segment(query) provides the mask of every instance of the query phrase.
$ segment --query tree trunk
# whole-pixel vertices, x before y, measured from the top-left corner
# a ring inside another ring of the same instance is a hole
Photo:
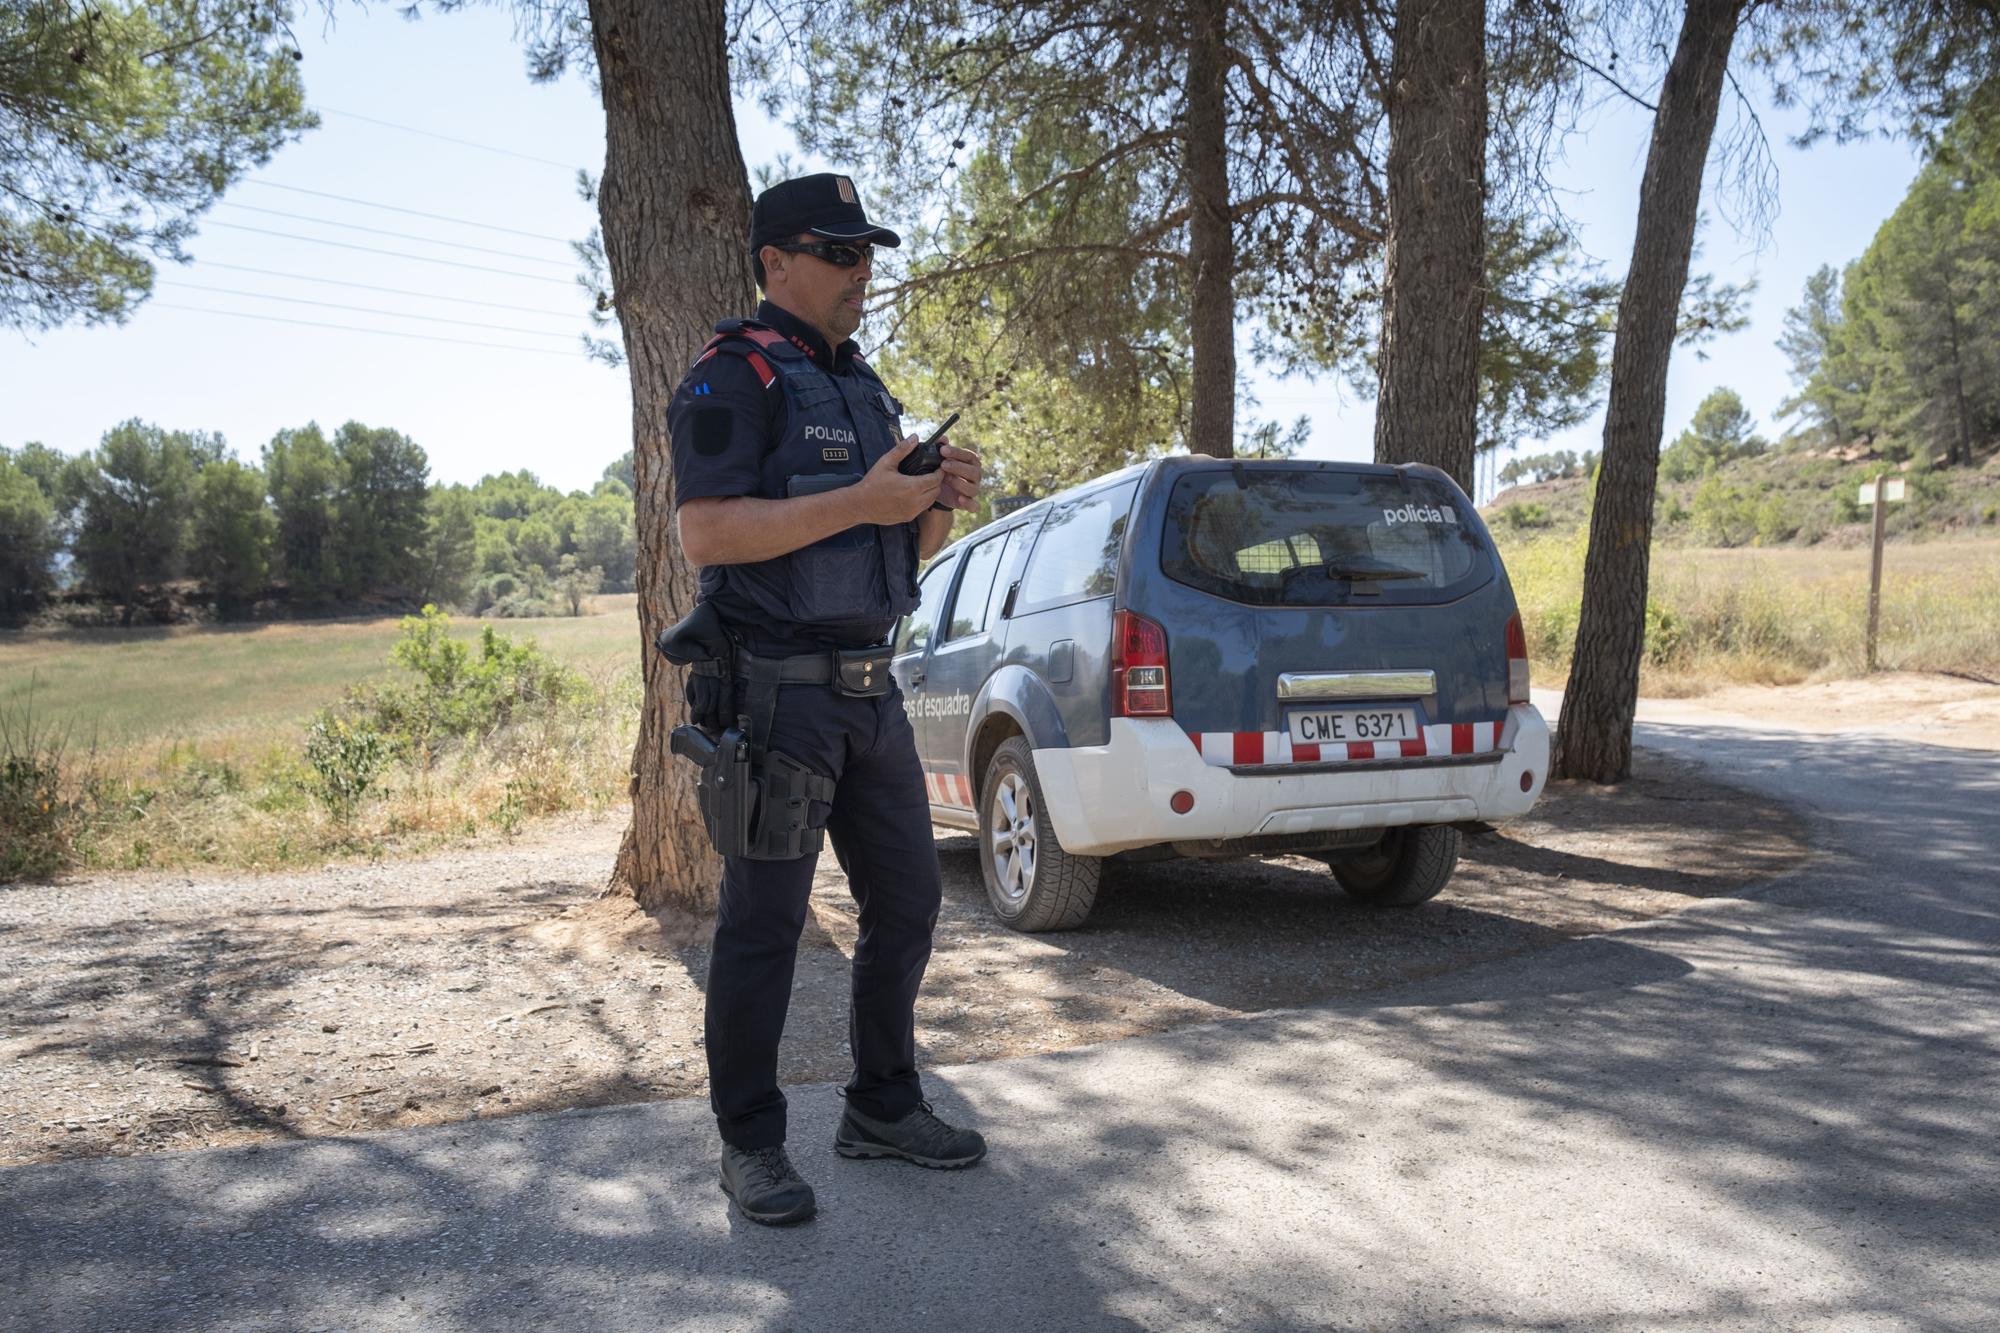
[[[593,41],[607,123],[607,158],[599,199],[606,258],[624,335],[633,401],[638,600],[645,690],[642,722],[632,762],[632,816],[617,858],[612,884],[631,892],[648,909],[671,905],[703,914],[714,910],[720,866],[702,831],[692,783],[667,752],[668,733],[685,719],[681,670],[669,666],[651,646],[656,634],[694,606],[697,584],[674,535],[671,459],[666,412],[670,395],[720,319],[750,312],[755,299],[747,246],[750,197],[730,96],[724,0],[590,0]]]
[[[1189,451],[1221,458],[1234,456],[1235,322],[1233,279],[1235,253],[1231,219],[1225,96],[1227,71],[1225,59],[1228,0],[1201,0],[1189,10],[1191,28],[1186,93],[1185,164],[1190,199],[1189,262],[1191,297],[1192,396]]]
[[[1970,467],[1973,461],[1973,451],[1969,407],[1965,390],[1965,379],[1955,295],[1947,283],[1945,295],[1953,380],[1955,415],[1955,431],[1948,445],[1947,463]]]
[[[1477,431],[1478,358],[1484,295],[1484,231],[1486,126],[1485,0],[1405,0],[1396,9],[1388,105],[1390,141],[1387,163],[1388,226],[1374,457],[1380,463],[1422,462],[1441,468],[1471,494]]]
[[[1562,704],[1552,768],[1556,776],[1615,783],[1629,776],[1632,728],[1643,647],[1652,519],[1664,418],[1667,373],[1697,225],[1701,183],[1735,32],[1745,0],[1688,0],[1678,43],[1660,94],[1641,191],[1633,253],[1619,309],[1606,421],[1591,524],[1575,652]]]

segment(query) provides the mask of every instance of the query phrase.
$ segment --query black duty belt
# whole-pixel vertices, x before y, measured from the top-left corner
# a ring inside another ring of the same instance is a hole
[[[875,697],[888,693],[892,682],[889,670],[890,650],[882,644],[863,648],[837,650],[779,658],[758,656],[739,649],[734,663],[738,676],[746,681],[770,684],[835,684],[843,694],[859,697]]]

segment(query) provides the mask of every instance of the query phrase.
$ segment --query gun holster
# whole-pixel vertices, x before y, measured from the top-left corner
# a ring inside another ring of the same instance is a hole
[[[670,752],[690,759],[697,767],[697,797],[707,835],[720,855],[756,860],[790,860],[820,851],[836,783],[767,745],[778,680],[751,678],[747,713],[714,736],[692,723],[675,728],[670,737]],[[674,664],[688,666],[694,674],[719,677],[722,700],[731,698],[737,651],[735,641],[711,604],[703,601],[685,619],[659,634],[655,647]]]
[[[752,844],[757,815],[758,793],[753,772],[752,754],[744,718],[736,726],[724,730],[719,738],[712,738],[698,727],[686,724],[674,729],[669,740],[672,753],[689,758],[697,765],[697,798],[706,833],[715,849],[724,856],[746,856]]]
[[[826,811],[830,808],[836,784],[780,751],[754,752],[748,738],[748,717],[741,717],[716,740],[691,724],[676,728],[670,737],[671,752],[691,759],[697,766],[697,795],[706,833],[720,855],[745,859],[782,861],[820,852],[824,841]]]
[[[732,662],[735,652],[735,643],[712,603],[704,601],[679,622],[660,632],[655,641],[656,648],[673,664],[685,666],[705,662]]]

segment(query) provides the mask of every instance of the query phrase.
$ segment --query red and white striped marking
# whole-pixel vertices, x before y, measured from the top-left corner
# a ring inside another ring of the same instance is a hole
[[[1205,763],[1214,766],[1274,765],[1433,757],[1487,753],[1499,749],[1500,722],[1424,725],[1418,738],[1410,740],[1315,744],[1293,743],[1287,731],[1188,733]]]
[[[930,803],[970,810],[973,805],[973,798],[968,779],[963,774],[945,774],[926,771],[925,782]]]

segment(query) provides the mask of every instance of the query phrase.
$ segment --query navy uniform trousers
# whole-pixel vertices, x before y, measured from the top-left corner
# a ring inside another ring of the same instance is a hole
[[[914,1004],[929,957],[941,898],[940,877],[923,776],[900,690],[878,698],[847,698],[828,685],[780,685],[768,745],[837,781],[826,830],[859,910],[859,934],[852,960],[850,1040],[854,1071],[845,1095],[857,1110],[879,1119],[896,1120],[915,1108],[922,1097],[915,1061]],[[781,1144],[786,1139],[786,1100],[777,1083],[777,1054],[792,991],[796,951],[808,908],[817,855],[787,861],[726,858],[707,986],[705,1033],[712,1107],[724,1142],[748,1150]]]

